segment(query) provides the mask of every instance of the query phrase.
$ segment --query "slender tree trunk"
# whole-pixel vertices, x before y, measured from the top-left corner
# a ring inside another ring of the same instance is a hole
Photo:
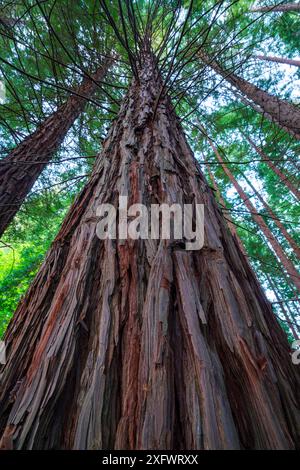
[[[291,331],[295,339],[296,340],[300,339],[299,338],[298,334],[295,328],[294,323],[290,317],[289,317],[288,313],[285,308],[284,304],[282,302],[275,284],[273,282],[271,278],[268,274],[265,274],[269,284],[273,292],[281,310],[287,324],[287,325]]]
[[[291,319],[292,317],[294,324],[296,327],[298,332],[297,334],[299,339],[300,328],[299,319],[298,321],[294,312],[293,313],[291,306],[290,308],[290,303],[288,300],[286,303],[286,309],[288,312]],[[299,299],[297,302],[299,309]],[[297,310],[298,312],[298,309]]]
[[[254,56],[254,57],[260,59],[260,60],[269,61],[277,63],[286,64],[288,65],[300,67],[300,60],[290,59],[273,56],[255,55]]]
[[[157,106],[157,97],[162,85],[152,54],[145,52],[138,70],[139,80],[134,80],[108,135],[88,183],[72,207],[29,292],[18,308],[6,334],[8,360],[1,373],[0,406],[0,432],[2,448],[29,449],[182,449],[295,448],[300,437],[297,389],[299,385],[298,371],[291,361],[288,343],[237,244],[229,232],[211,190],[200,173],[168,97],[162,96]],[[117,205],[119,195],[128,196],[130,203],[144,203],[148,208],[151,203],[205,203],[205,244],[202,250],[188,251],[170,240],[99,240],[95,231],[97,222],[96,209],[102,202]]]
[[[253,148],[275,174],[279,177],[281,181],[293,194],[296,198],[296,199],[300,200],[300,192],[293,184],[290,180],[288,176],[282,173],[282,172],[268,157],[254,142],[249,136],[244,136]]]
[[[225,218],[228,224],[228,226],[232,235],[236,240],[242,253],[243,253],[246,259],[248,260],[248,256],[246,252],[243,244],[236,230],[236,227],[234,223],[230,214],[228,213]],[[207,162],[207,167],[209,175],[213,185],[213,187],[217,195],[218,199],[222,206],[226,208],[226,204],[225,201],[222,196],[216,181],[213,173],[209,164]],[[255,189],[251,184],[247,178],[247,180],[248,184],[251,185],[252,188],[255,192]],[[266,273],[267,279],[270,284],[269,277]],[[293,329],[290,330],[294,333]],[[271,286],[273,291],[274,290],[272,286]],[[287,279],[288,281],[289,283],[289,279]],[[298,339],[297,336],[296,339]],[[244,175],[243,176],[246,178]]]
[[[230,231],[232,235],[236,240],[242,253],[243,253],[246,258],[247,256],[245,249],[241,240],[236,230],[236,227],[229,212],[226,212],[226,216],[224,216],[227,222]],[[217,195],[219,201],[223,208],[226,209],[226,203],[223,197],[222,196],[215,178],[213,173],[209,164],[207,162],[207,169],[215,191]]]
[[[247,183],[251,188],[270,216],[281,232],[283,236],[289,243],[294,252],[294,253],[299,260],[300,260],[300,248],[297,243],[293,238],[288,232],[278,217],[264,199],[261,195],[255,188],[252,184],[250,180],[243,173],[243,176],[247,182]]]
[[[300,11],[300,3],[289,3],[287,4],[283,4],[275,6],[255,7],[250,9],[251,12],[296,12]]]
[[[39,176],[48,164],[74,122],[84,109],[86,102],[86,98],[91,98],[97,88],[97,81],[100,81],[106,74],[111,61],[108,58],[91,78],[85,78],[74,95],[71,95],[66,102],[55,112],[44,121],[39,128],[22,142],[7,156],[0,161],[0,236],[1,236],[20,208],[24,200],[29,193]]]
[[[270,120],[276,123],[280,127],[296,138],[300,140],[300,109],[296,106],[286,101],[272,95],[268,93],[235,74],[222,68],[215,60],[211,60],[202,50],[198,57],[202,60],[217,73],[223,77],[228,82],[242,93],[255,104],[253,108],[257,110],[257,104],[260,108],[262,113]],[[251,101],[249,104],[252,106]]]
[[[299,317],[300,297],[299,299],[298,294],[293,285],[291,285],[290,281],[283,270],[282,269],[285,280],[286,285],[290,288],[294,295],[294,297],[289,298],[289,300],[286,304],[286,308],[288,311],[290,315],[293,320],[297,325],[298,332],[300,333],[300,328],[299,319],[296,317]],[[294,311],[291,306],[291,305],[293,305]],[[291,299],[293,299],[292,303]]]
[[[241,187],[236,179],[229,169],[226,165],[217,149],[209,137],[207,136],[208,141],[223,169],[225,173],[237,191],[242,200],[243,200],[253,219],[258,225],[260,229],[265,236],[272,247],[278,258],[281,262],[286,270],[292,282],[300,293],[300,275],[296,269],[294,265],[287,256],[284,251],[267,225],[264,220],[263,217],[258,214],[256,209],[250,200],[248,196]]]

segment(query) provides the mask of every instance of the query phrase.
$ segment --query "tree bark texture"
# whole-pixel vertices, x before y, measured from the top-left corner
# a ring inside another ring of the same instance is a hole
[[[168,97],[162,96],[156,105],[162,84],[151,54],[145,53],[138,80],[134,80],[107,137],[88,183],[72,207],[45,261],[25,298],[20,304],[6,334],[8,360],[1,373],[0,412],[0,431],[2,448],[30,449],[184,449],[295,448],[299,439],[299,376],[291,361],[289,346],[256,279],[227,228],[213,195],[197,166]],[[166,240],[98,240],[95,231],[97,222],[96,209],[101,202],[117,204],[118,195],[129,196],[129,203],[201,203],[205,203],[205,245],[200,251],[186,251],[174,242]]]
[[[43,122],[37,130],[26,138],[7,156],[0,160],[0,237],[20,208],[23,202],[42,172],[45,168],[64,139],[68,131],[84,109],[87,99],[91,98],[97,88],[97,82],[104,78],[111,62],[108,58],[91,78],[85,77],[75,94],[71,95],[63,105]]]
[[[215,60],[211,60],[203,51],[198,55],[203,61],[217,73],[254,103],[254,107],[257,111],[257,104],[261,109],[262,114],[275,123],[298,140],[300,139],[300,109],[296,106],[288,102],[270,94],[235,74],[222,68]]]

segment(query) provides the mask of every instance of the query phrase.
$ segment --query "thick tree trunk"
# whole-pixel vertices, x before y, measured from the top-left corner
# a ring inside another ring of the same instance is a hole
[[[300,202],[300,192],[294,185],[290,180],[288,175],[285,175],[268,157],[254,142],[249,136],[244,136],[257,153],[275,174],[279,177],[281,181],[291,192]]]
[[[210,67],[217,73],[254,103],[253,109],[257,110],[257,104],[261,110],[261,113],[265,115],[270,120],[276,123],[280,127],[296,138],[300,140],[300,109],[294,105],[270,94],[233,73],[222,68],[215,60],[211,60],[202,50],[199,57]],[[251,102],[248,103],[252,106]]]
[[[260,60],[269,61],[277,63],[286,64],[288,65],[300,67],[300,60],[290,59],[273,56],[255,55],[254,56],[254,57],[260,59]]]
[[[0,408],[0,428],[2,448],[31,449],[65,448],[82,449],[182,449],[295,448],[300,437],[297,389],[299,382],[297,369],[291,362],[288,343],[273,314],[271,308],[226,226],[209,187],[200,173],[168,98],[162,96],[156,107],[156,100],[162,85],[151,54],[145,53],[139,73],[139,81],[134,81],[104,144],[88,184],[74,204],[26,297],[19,306],[6,334],[8,360],[1,373]],[[205,246],[199,251],[185,251],[180,244],[165,240],[99,240],[96,235],[96,209],[102,202],[117,204],[119,195],[129,196],[129,203],[195,203],[205,203]]]
[[[97,81],[100,81],[106,74],[111,61],[108,58],[91,78],[85,78],[75,94],[71,95],[66,102],[55,112],[45,120],[39,128],[22,142],[7,156],[0,160],[0,236],[1,236],[20,208],[24,200],[29,193],[39,176],[50,161],[57,149],[64,139],[68,131],[84,109],[87,99],[91,98],[97,88]]]
[[[255,7],[250,9],[251,12],[296,12],[300,11],[300,3],[289,3],[287,4],[283,4],[275,6],[273,5],[274,6]]]
[[[247,182],[247,183],[251,188],[267,212],[272,218],[272,219],[277,226],[278,228],[281,232],[283,236],[289,243],[294,252],[295,256],[300,260],[300,248],[297,243],[289,233],[278,217],[264,199],[261,195],[252,184],[250,180],[243,173],[243,176]]]
[[[259,215],[255,207],[250,200],[248,196],[238,183],[234,176],[226,165],[217,149],[209,137],[207,137],[208,141],[223,169],[225,173],[237,191],[239,195],[244,202],[252,217],[272,247],[279,260],[280,260],[289,276],[291,281],[300,293],[300,275],[291,261],[287,256],[279,243],[265,222],[262,216]]]

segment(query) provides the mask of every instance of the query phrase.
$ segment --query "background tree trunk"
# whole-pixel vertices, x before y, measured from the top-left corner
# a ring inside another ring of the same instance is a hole
[[[291,331],[295,340],[299,340],[298,334],[296,328],[297,328],[296,323],[292,320],[294,320],[293,317],[290,317],[279,294],[275,284],[274,284],[272,280],[268,274],[266,274],[266,277],[271,288],[273,292],[281,310],[287,324],[287,325]]]
[[[290,180],[288,175],[285,175],[268,157],[254,142],[249,136],[245,136],[247,140],[254,149],[263,160],[269,167],[280,179],[283,184],[288,188],[298,201],[300,201],[300,192],[293,184]]]
[[[242,188],[237,181],[234,176],[226,165],[217,149],[209,137],[207,137],[208,141],[223,169],[225,173],[237,191],[239,195],[244,202],[252,217],[272,247],[278,258],[281,262],[286,270],[289,276],[291,281],[300,293],[300,275],[292,262],[287,256],[281,246],[264,220],[262,216],[258,214],[256,209],[250,200],[248,196]]]
[[[300,140],[300,109],[292,104],[268,93],[235,74],[222,68],[215,60],[211,60],[202,50],[198,57],[202,60],[218,74],[220,75],[228,82],[261,108],[263,114],[269,119],[274,122],[280,127],[296,138]],[[253,108],[257,110],[257,107]]]
[[[157,106],[157,98],[162,85],[152,54],[144,53],[138,79],[134,81],[104,144],[88,184],[72,207],[47,257],[26,297],[19,306],[7,332],[8,361],[1,373],[0,420],[2,448],[35,449],[63,448],[84,449],[183,449],[294,448],[299,440],[299,424],[297,388],[299,384],[296,367],[291,362],[288,343],[237,244],[229,232],[212,193],[200,172],[168,98],[162,96]],[[128,195],[130,203],[201,203],[205,203],[205,245],[200,251],[185,251],[180,244],[165,240],[99,240],[96,235],[96,208],[103,202],[117,204],[118,195]]]
[[[286,4],[283,4],[275,6],[255,7],[250,9],[252,10],[249,11],[256,12],[296,12],[300,11],[300,4],[298,3],[290,3]]]
[[[261,60],[284,64],[300,67],[300,60],[290,59],[273,56],[255,55],[253,56]]]
[[[243,174],[243,176],[248,185],[250,186],[258,200],[262,203],[263,206],[271,217],[274,222],[280,231],[282,235],[289,243],[294,252],[295,256],[300,260],[300,249],[296,242],[293,238],[288,232],[284,225],[283,225],[278,217],[264,199],[261,195],[252,184],[250,180],[247,178],[245,174]]]
[[[64,139],[68,131],[84,109],[87,99],[91,98],[97,88],[97,82],[104,78],[111,62],[111,60],[107,58],[94,75],[90,78],[85,78],[75,94],[70,96],[66,102],[61,107],[45,120],[37,130],[22,142],[7,156],[0,160],[0,237],[20,208],[24,200],[29,193],[39,176],[45,168]]]
[[[246,258],[247,256],[245,249],[241,240],[237,232],[236,227],[228,210],[224,216],[226,220],[230,231],[232,235],[236,240],[242,253],[243,253]],[[207,163],[206,162],[208,172],[211,180],[219,202],[225,210],[227,206],[225,201],[220,191],[217,183],[213,173],[209,164]]]

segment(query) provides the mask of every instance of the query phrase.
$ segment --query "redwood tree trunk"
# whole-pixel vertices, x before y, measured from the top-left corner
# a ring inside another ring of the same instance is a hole
[[[226,212],[226,215],[224,215],[225,220],[227,221],[228,227],[232,235],[236,240],[242,253],[243,253],[246,258],[247,256],[245,249],[241,240],[237,232],[236,227],[229,212]],[[224,209],[226,210],[226,203],[220,191],[217,183],[213,173],[209,164],[207,162],[207,167],[209,175],[218,198],[218,200]]]
[[[282,235],[289,243],[294,252],[295,256],[300,260],[300,248],[297,243],[294,239],[289,233],[278,217],[264,199],[261,195],[255,188],[252,184],[250,180],[243,173],[243,176],[247,182],[247,183],[251,188],[267,212],[269,214],[276,225],[281,232]]]
[[[258,154],[274,173],[279,177],[281,181],[292,193],[300,202],[300,192],[294,185],[290,180],[288,175],[285,175],[268,157],[254,142],[249,136],[245,136],[247,140],[254,149]]]
[[[258,214],[256,209],[250,200],[248,196],[242,188],[237,181],[234,176],[226,165],[217,149],[209,137],[208,139],[209,143],[222,167],[225,173],[237,191],[239,195],[244,202],[252,217],[272,247],[274,251],[278,258],[281,262],[289,276],[291,281],[300,293],[300,273],[296,269],[294,265],[290,259],[289,259],[274,235],[264,220],[262,216]]]
[[[91,98],[97,88],[97,81],[100,81],[106,74],[111,61],[108,58],[91,78],[85,78],[75,94],[71,95],[66,102],[61,107],[45,120],[37,130],[26,138],[7,156],[0,160],[0,236],[1,236],[20,208],[24,200],[29,193],[39,176],[50,161],[57,149],[64,139],[68,131],[84,109],[87,99]]]
[[[199,55],[202,60],[217,73],[221,76],[260,108],[262,113],[270,120],[276,123],[280,127],[296,138],[300,140],[300,109],[296,106],[288,102],[268,93],[235,74],[222,68],[215,60],[211,60],[203,51]],[[257,110],[257,106],[253,108]]]
[[[276,286],[268,274],[266,274],[266,277],[271,288],[274,294],[282,313],[284,317],[288,327],[291,331],[295,340],[298,340],[299,338],[297,331],[296,323],[293,321],[293,317],[289,317],[289,315],[280,297],[277,289]]]
[[[255,55],[253,56],[261,60],[284,64],[300,67],[300,60],[290,59],[273,56]]]
[[[138,81],[134,81],[104,144],[89,182],[71,209],[59,233],[26,297],[19,306],[6,334],[8,361],[1,373],[0,422],[2,447],[21,449],[71,448],[76,449],[182,449],[294,448],[299,440],[298,396],[299,378],[290,358],[290,350],[285,336],[275,319],[271,309],[237,245],[228,230],[210,189],[200,173],[168,98],[162,96],[156,107],[156,101],[162,85],[151,53],[144,53]],[[128,195],[130,203],[186,203],[192,201],[205,204],[205,246],[200,251],[186,251],[168,240],[99,240],[96,235],[96,208],[103,202],[117,203],[118,195]],[[202,322],[204,312],[207,323]]]
[[[256,12],[296,12],[300,11],[300,3],[287,3],[289,4],[284,4],[273,6],[257,7],[251,8],[251,10],[249,11]]]

